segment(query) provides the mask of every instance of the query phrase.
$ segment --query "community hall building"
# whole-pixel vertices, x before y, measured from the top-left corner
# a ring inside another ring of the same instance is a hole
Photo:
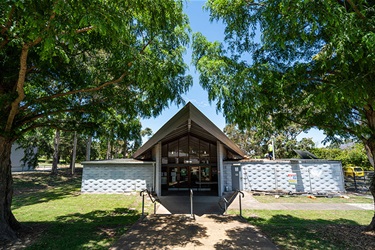
[[[176,114],[140,148],[135,153],[132,159],[121,159],[90,161],[83,162],[82,193],[121,193],[141,191],[146,188],[160,196],[187,194],[191,190],[198,194],[214,196],[222,196],[224,192],[238,190],[276,191],[318,193],[339,192],[345,191],[341,162],[316,159],[288,159],[282,160],[250,159],[245,156],[244,152],[201,112],[190,102]]]

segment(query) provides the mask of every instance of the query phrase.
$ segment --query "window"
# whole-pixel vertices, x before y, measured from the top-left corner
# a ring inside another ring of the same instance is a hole
[[[211,143],[190,135],[189,135],[180,138],[180,139],[166,143],[162,145],[162,164],[208,164],[217,162],[217,149],[216,144]]]

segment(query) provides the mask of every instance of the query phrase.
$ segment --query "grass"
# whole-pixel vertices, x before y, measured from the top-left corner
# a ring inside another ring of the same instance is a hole
[[[303,211],[295,210],[291,211],[263,210],[245,210],[242,215],[252,224],[261,229],[276,245],[282,249],[375,249],[374,241],[375,233],[367,233],[363,232],[364,226],[370,222],[373,215],[373,211]]]
[[[316,199],[312,199],[307,197],[308,196],[288,196],[290,195],[280,196],[280,197],[276,199],[273,195],[264,195],[256,196],[254,195],[253,197],[260,202],[265,203],[369,203],[369,204],[373,203],[373,201],[372,197],[368,196],[346,195],[345,196],[350,198],[345,198],[338,196],[332,198],[320,197],[316,197]]]
[[[141,204],[141,199],[139,195],[80,195],[81,175],[73,176],[62,173],[58,176],[52,176],[47,173],[34,172],[14,175],[14,187],[13,212],[18,220],[23,224],[32,228],[32,232],[26,249],[108,249],[112,243],[140,218]],[[250,223],[256,226],[261,230],[281,249],[375,249],[375,234],[366,234],[361,231],[371,220],[374,212],[362,210],[344,211],[306,211],[244,210],[243,215]],[[262,202],[334,202],[371,203],[372,199],[354,196],[349,199],[331,198],[333,199],[319,198],[312,200],[305,197],[281,197],[277,200],[272,196],[253,196]],[[146,209],[149,213],[152,209],[152,206],[148,203]],[[238,214],[238,210],[229,212]]]
[[[262,230],[280,249],[375,249],[375,232],[365,233],[364,228],[370,223],[375,211],[358,210],[344,211],[334,210],[330,211],[298,210],[246,210],[242,212],[245,219]],[[312,199],[305,196],[282,196],[276,199],[274,196],[264,195],[259,196],[252,196],[258,201],[264,203],[360,203],[373,204],[373,198],[368,196],[347,195],[349,199],[338,197],[331,198],[319,197]]]
[[[14,185],[15,189],[13,203],[13,212],[17,219],[24,225],[29,226],[39,232],[35,235],[39,237],[26,249],[106,249],[136,221],[140,218],[141,202],[139,195],[96,195],[90,194],[84,195],[80,194],[81,180],[81,174],[74,177],[67,175],[52,176],[47,173],[28,173],[14,176]]]

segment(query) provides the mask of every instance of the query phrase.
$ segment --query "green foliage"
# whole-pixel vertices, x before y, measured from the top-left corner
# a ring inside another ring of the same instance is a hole
[[[189,39],[189,30],[187,17],[182,11],[182,2],[169,0],[145,1],[67,1],[60,2],[42,1],[28,1],[16,2],[7,0],[0,3],[1,16],[0,59],[1,82],[0,97],[1,103],[0,115],[4,118],[0,122],[0,135],[15,138],[20,137],[24,132],[40,127],[51,127],[63,130],[93,132],[103,125],[103,121],[110,122],[109,126],[115,124],[118,131],[126,134],[140,117],[148,117],[156,115],[172,101],[179,103],[183,102],[181,96],[192,84],[192,77],[184,75],[187,68],[182,57]],[[21,60],[21,55],[27,56],[25,61]]]
[[[344,149],[336,148],[315,148],[310,151],[317,156],[322,159],[334,160],[338,160],[342,162],[343,167],[350,166],[356,166],[364,168],[366,170],[373,170],[373,168],[369,162],[367,157],[366,152],[362,144],[356,143],[351,146]]]
[[[297,126],[290,126],[284,130],[276,131],[268,131],[266,133],[254,127],[248,130],[240,130],[236,125],[230,124],[232,125],[227,125],[224,129],[224,133],[243,150],[247,153],[247,155],[253,158],[263,158],[268,152],[268,145],[272,143],[272,137],[274,140],[276,154],[276,158],[296,158],[296,154],[294,151],[295,149],[304,150],[308,151],[315,147],[315,143],[313,142],[311,138],[304,138],[300,141],[297,141],[296,137],[303,131]],[[271,137],[270,135],[275,134]]]
[[[267,1],[251,1],[211,0],[205,5],[211,14],[212,21],[219,20],[225,24],[225,43],[211,42],[198,33],[193,35],[193,62],[200,73],[200,83],[209,93],[210,100],[217,102],[218,109],[222,110],[229,122],[238,125],[240,129],[256,128],[265,131],[284,129],[292,123],[300,124],[304,130],[314,127],[323,130],[327,136],[327,140],[335,140],[337,135],[342,139],[354,137],[365,144],[368,151],[374,159],[375,153],[375,58],[374,49],[375,13],[373,1],[291,1],[287,0]]]

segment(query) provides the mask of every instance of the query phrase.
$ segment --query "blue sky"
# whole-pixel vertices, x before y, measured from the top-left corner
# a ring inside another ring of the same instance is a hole
[[[190,101],[195,106],[215,124],[219,128],[222,130],[226,125],[224,115],[220,112],[216,111],[215,103],[209,103],[207,93],[199,84],[199,76],[192,65],[190,65],[191,59],[191,50],[189,47],[184,58],[190,69],[189,73],[193,78],[194,84],[187,93],[182,96],[186,102],[186,103]],[[211,41],[223,41],[224,35],[224,25],[221,23],[209,21],[209,13],[201,9],[206,1],[192,0],[185,3],[185,12],[189,17],[192,32],[200,32]],[[172,104],[170,107],[165,109],[158,117],[150,119],[142,120],[143,128],[148,127],[152,129],[153,133],[157,132],[167,121],[183,107]],[[298,138],[299,140],[305,137],[311,137],[317,146],[322,146],[321,141],[325,138],[322,132],[313,128],[308,134],[301,134]]]

